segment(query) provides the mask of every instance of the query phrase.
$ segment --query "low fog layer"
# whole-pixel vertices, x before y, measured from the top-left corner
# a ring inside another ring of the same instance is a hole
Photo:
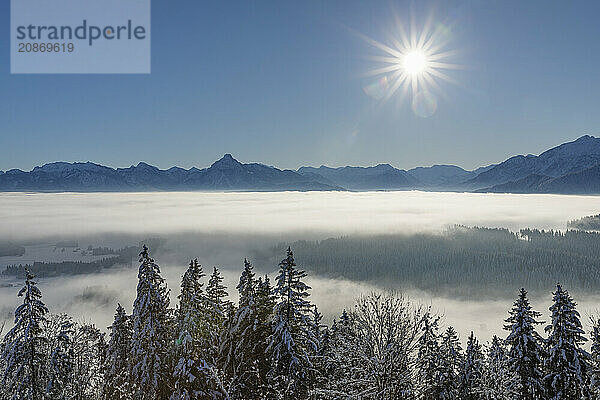
[[[119,301],[129,313],[136,295],[137,275],[137,268],[126,268],[105,273],[85,276],[39,279],[39,286],[43,294],[43,299],[52,313],[66,312],[77,320],[96,324],[100,329],[105,330],[112,322],[116,305]],[[432,307],[433,312],[443,315],[442,325],[454,325],[464,342],[472,329],[484,343],[494,335],[505,336],[502,325],[512,304],[511,300],[497,300],[467,301],[452,299],[421,291],[411,290],[404,293],[415,303]],[[380,289],[367,284],[352,282],[341,279],[328,279],[309,275],[307,282],[312,288],[310,300],[319,306],[320,311],[324,314],[324,321],[328,324],[341,313],[344,308],[350,308],[358,296]],[[3,306],[0,312],[0,325],[5,319],[8,327],[13,324],[11,314],[22,299],[16,296],[22,282],[11,280],[18,286],[0,288],[0,302]],[[587,296],[582,296],[572,293],[578,305],[586,331],[589,331],[589,315],[597,315],[597,306],[600,302],[600,298]],[[174,306],[179,290],[180,278],[186,268],[177,266],[166,266],[161,269],[171,291],[171,301]],[[543,314],[541,319],[548,321],[552,287],[548,289],[548,294],[541,296],[531,296],[532,306]],[[224,281],[231,299],[237,302],[237,292],[235,288],[238,282],[240,271],[223,270]],[[273,282],[275,276],[275,271],[270,271],[269,275]],[[206,272],[212,272],[211,268],[204,268]],[[257,270],[257,276],[265,273]]]
[[[564,229],[568,220],[598,212],[599,196],[526,195],[450,193],[407,191],[403,192],[356,192],[206,193],[199,192],[171,193],[160,192],[154,193],[0,193],[0,239],[21,240],[60,235],[66,236],[117,232],[156,235],[186,231],[205,232],[277,234],[295,232],[310,232],[322,234],[385,233],[437,231],[448,225],[458,224],[508,228],[514,230],[525,227],[551,229]]]
[[[130,313],[136,294],[138,267],[122,268],[103,273],[77,276],[66,276],[57,278],[37,279],[39,287],[43,294],[43,300],[53,313],[65,312],[80,321],[95,323],[99,328],[104,329],[112,323],[117,301]],[[311,301],[318,305],[325,317],[330,321],[345,308],[351,306],[353,299],[361,293],[367,293],[377,289],[373,286],[336,279],[329,279],[310,276],[306,281],[312,288]],[[23,300],[16,295],[22,284],[20,280],[0,277],[0,283],[12,283],[14,287],[0,287],[0,326],[3,320],[7,320],[7,325],[11,324],[11,313]],[[181,278],[187,266],[162,265],[161,270],[171,292],[171,303],[175,306],[179,294]],[[243,265],[242,259],[237,270],[221,270],[229,298],[236,303],[239,297],[236,288]],[[202,266],[207,275],[204,279],[205,287],[213,267]],[[268,272],[269,278],[275,283],[276,270]],[[263,271],[255,270],[257,277],[266,275]]]

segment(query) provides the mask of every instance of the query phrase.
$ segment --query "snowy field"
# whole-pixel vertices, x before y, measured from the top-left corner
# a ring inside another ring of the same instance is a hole
[[[0,193],[0,239],[16,241],[42,239],[55,236],[77,238],[83,235],[103,235],[107,242],[97,244],[115,246],[116,233],[131,235],[140,241],[147,235],[166,236],[185,232],[281,235],[282,240],[291,240],[358,233],[406,233],[439,231],[452,224],[460,224],[517,229],[522,227],[564,229],[568,220],[599,213],[600,197],[584,196],[480,194],[412,192],[390,192],[226,193],[146,193],[44,194]],[[39,285],[52,312],[64,311],[84,321],[91,321],[104,329],[113,319],[115,302],[120,301],[128,311],[135,295],[136,269],[110,270],[102,275],[42,279]],[[483,299],[477,303],[439,297],[434,293],[413,292],[408,295],[445,315],[445,322],[456,326],[463,340],[473,328],[483,341],[500,332],[511,301]],[[308,283],[313,287],[313,299],[328,319],[350,305],[357,296],[375,289],[367,284],[311,276]],[[240,271],[234,270],[241,253],[222,255],[216,252],[209,262],[225,267],[224,273],[230,294],[234,294]],[[159,260],[175,301],[185,264],[174,263],[167,259]],[[15,287],[3,287],[0,283],[0,323],[19,302]],[[599,298],[580,298],[573,292],[583,318],[596,311]],[[532,305],[548,319],[551,287],[546,298],[532,298]],[[213,265],[205,261],[205,271]]]

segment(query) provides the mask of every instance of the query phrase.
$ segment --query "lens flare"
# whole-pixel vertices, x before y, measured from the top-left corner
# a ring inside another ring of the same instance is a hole
[[[427,118],[432,116],[436,112],[437,108],[437,101],[434,95],[427,91],[423,90],[424,91],[420,91],[413,96],[411,107],[414,113],[418,116],[423,118]]]
[[[368,96],[373,98],[377,100],[382,100],[386,95],[389,89],[389,85],[387,77],[383,76],[372,83],[364,87],[363,90]]]

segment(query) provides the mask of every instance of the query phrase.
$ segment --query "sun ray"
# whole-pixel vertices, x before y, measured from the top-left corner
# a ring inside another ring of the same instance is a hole
[[[456,50],[450,50],[446,51],[428,55],[428,59],[431,61],[434,61],[443,59],[449,57],[455,56],[459,54],[460,53]]]
[[[446,74],[438,70],[433,69],[429,71],[430,74],[440,79],[450,83],[457,84],[459,83],[457,81]]]
[[[403,66],[399,64],[397,65],[392,65],[375,69],[366,73],[365,72],[365,76],[374,76],[384,74],[390,72],[391,72],[402,69],[404,67]]]
[[[431,16],[429,16],[426,20],[421,33],[419,36],[419,40],[417,44],[417,48],[424,49],[425,49],[424,44],[425,46],[426,39],[430,38],[430,29],[432,25],[433,21]]]
[[[428,63],[429,66],[433,68],[442,69],[453,69],[457,70],[460,69],[464,69],[464,66],[463,66],[456,64],[440,62],[433,61]]]
[[[389,99],[404,82],[407,78],[406,74],[402,73],[400,73],[388,91],[386,95],[386,99]]]
[[[397,57],[381,56],[369,56],[368,58],[371,60],[375,61],[379,61],[392,64],[397,64],[398,60],[398,58]]]
[[[389,54],[397,57],[401,57],[402,53],[373,39],[363,34],[359,33],[357,33],[359,36],[372,45],[384,51]]]
[[[404,28],[404,24],[402,22],[400,17],[395,9],[392,9],[396,28],[397,32],[398,35],[402,44],[402,46],[398,46],[399,48],[401,47],[405,49],[406,48],[406,44],[409,43],[409,37]],[[396,40],[394,36],[393,40]]]
[[[417,34],[416,19],[414,16],[414,11],[415,10],[411,9],[410,30],[410,37],[409,35],[411,48],[416,48],[417,46]]]
[[[427,72],[427,73],[423,75],[423,79],[425,80],[427,85],[429,85],[437,92],[441,93],[442,95],[444,94],[441,88],[438,83],[433,77],[431,73]]]

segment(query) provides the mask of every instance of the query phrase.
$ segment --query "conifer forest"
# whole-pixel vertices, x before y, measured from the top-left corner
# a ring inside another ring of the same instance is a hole
[[[540,399],[596,399],[600,394],[600,322],[593,319],[591,332],[584,331],[577,305],[566,288],[558,284],[552,289],[552,306],[544,314],[531,306],[526,288],[519,291],[503,322],[505,334],[482,344],[473,332],[466,338],[460,338],[450,322],[442,324],[441,316],[397,291],[376,291],[358,296],[353,306],[343,310],[331,324],[324,324],[318,306],[311,301],[311,289],[305,282],[307,274],[296,262],[292,250],[288,248],[275,276],[257,276],[251,263],[246,259],[236,288],[225,288],[220,270],[204,271],[198,260],[192,260],[182,277],[176,303],[170,303],[169,289],[157,264],[145,245],[139,255],[137,295],[132,305],[116,305],[113,322],[106,335],[94,325],[75,322],[69,315],[52,313],[44,303],[43,290],[29,270],[18,296],[23,300],[14,312],[14,325],[2,335],[0,365],[2,377],[1,399],[343,399],[452,399],[479,400]],[[232,290],[239,292],[239,301],[234,305],[227,294]]]

